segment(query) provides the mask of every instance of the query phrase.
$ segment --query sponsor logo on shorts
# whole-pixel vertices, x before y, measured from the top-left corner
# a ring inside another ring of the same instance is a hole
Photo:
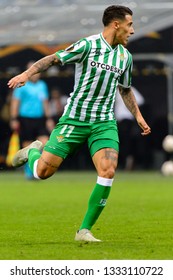
[[[57,137],[58,142],[63,142],[64,140],[64,136],[62,135],[58,136]]]

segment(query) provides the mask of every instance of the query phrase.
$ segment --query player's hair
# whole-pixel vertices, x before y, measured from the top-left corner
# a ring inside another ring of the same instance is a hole
[[[103,14],[102,21],[104,25],[104,26],[108,26],[113,20],[118,19],[122,20],[125,19],[126,14],[127,15],[133,15],[133,12],[127,7],[119,5],[114,5],[107,7],[104,12]]]

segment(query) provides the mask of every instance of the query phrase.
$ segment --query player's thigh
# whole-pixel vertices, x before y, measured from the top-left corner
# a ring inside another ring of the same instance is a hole
[[[115,170],[117,166],[118,158],[119,146],[119,142],[118,131],[116,121],[109,121],[93,125],[93,129],[90,137],[89,138],[88,143],[93,162],[100,177],[101,176],[105,176],[109,178],[110,177],[114,175]]]
[[[56,127],[52,132],[49,139],[46,144],[44,148],[44,151],[46,151],[50,153],[60,157],[64,159],[69,155],[72,154],[77,151],[86,140],[89,132],[88,128],[76,125],[71,125],[64,123],[59,123]]]
[[[94,124],[92,126],[91,134],[88,139],[88,145],[90,152],[92,158],[96,152],[104,148],[112,148],[119,152],[119,140],[117,124],[115,120],[111,120],[113,121],[107,121]]]

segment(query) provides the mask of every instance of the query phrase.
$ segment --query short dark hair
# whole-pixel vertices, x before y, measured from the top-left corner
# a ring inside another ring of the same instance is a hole
[[[113,5],[108,7],[107,7],[104,12],[103,14],[102,21],[104,25],[104,26],[108,26],[110,22],[111,22],[116,19],[120,19],[121,20],[125,19],[125,16],[129,14],[129,15],[133,15],[133,12],[127,7],[119,5]]]

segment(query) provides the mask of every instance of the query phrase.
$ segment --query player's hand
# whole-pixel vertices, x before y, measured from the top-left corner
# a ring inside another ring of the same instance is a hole
[[[151,129],[142,117],[140,120],[137,120],[139,126],[142,128],[143,132],[142,131],[141,135],[145,136],[150,134],[151,133]]]
[[[9,80],[8,84],[7,84],[9,88],[13,88],[20,87],[24,86],[28,80],[28,76],[26,72],[24,72],[16,76]]]
[[[144,128],[143,126],[143,132],[140,134],[144,136],[146,135],[149,135],[151,133],[151,129],[147,124]]]

